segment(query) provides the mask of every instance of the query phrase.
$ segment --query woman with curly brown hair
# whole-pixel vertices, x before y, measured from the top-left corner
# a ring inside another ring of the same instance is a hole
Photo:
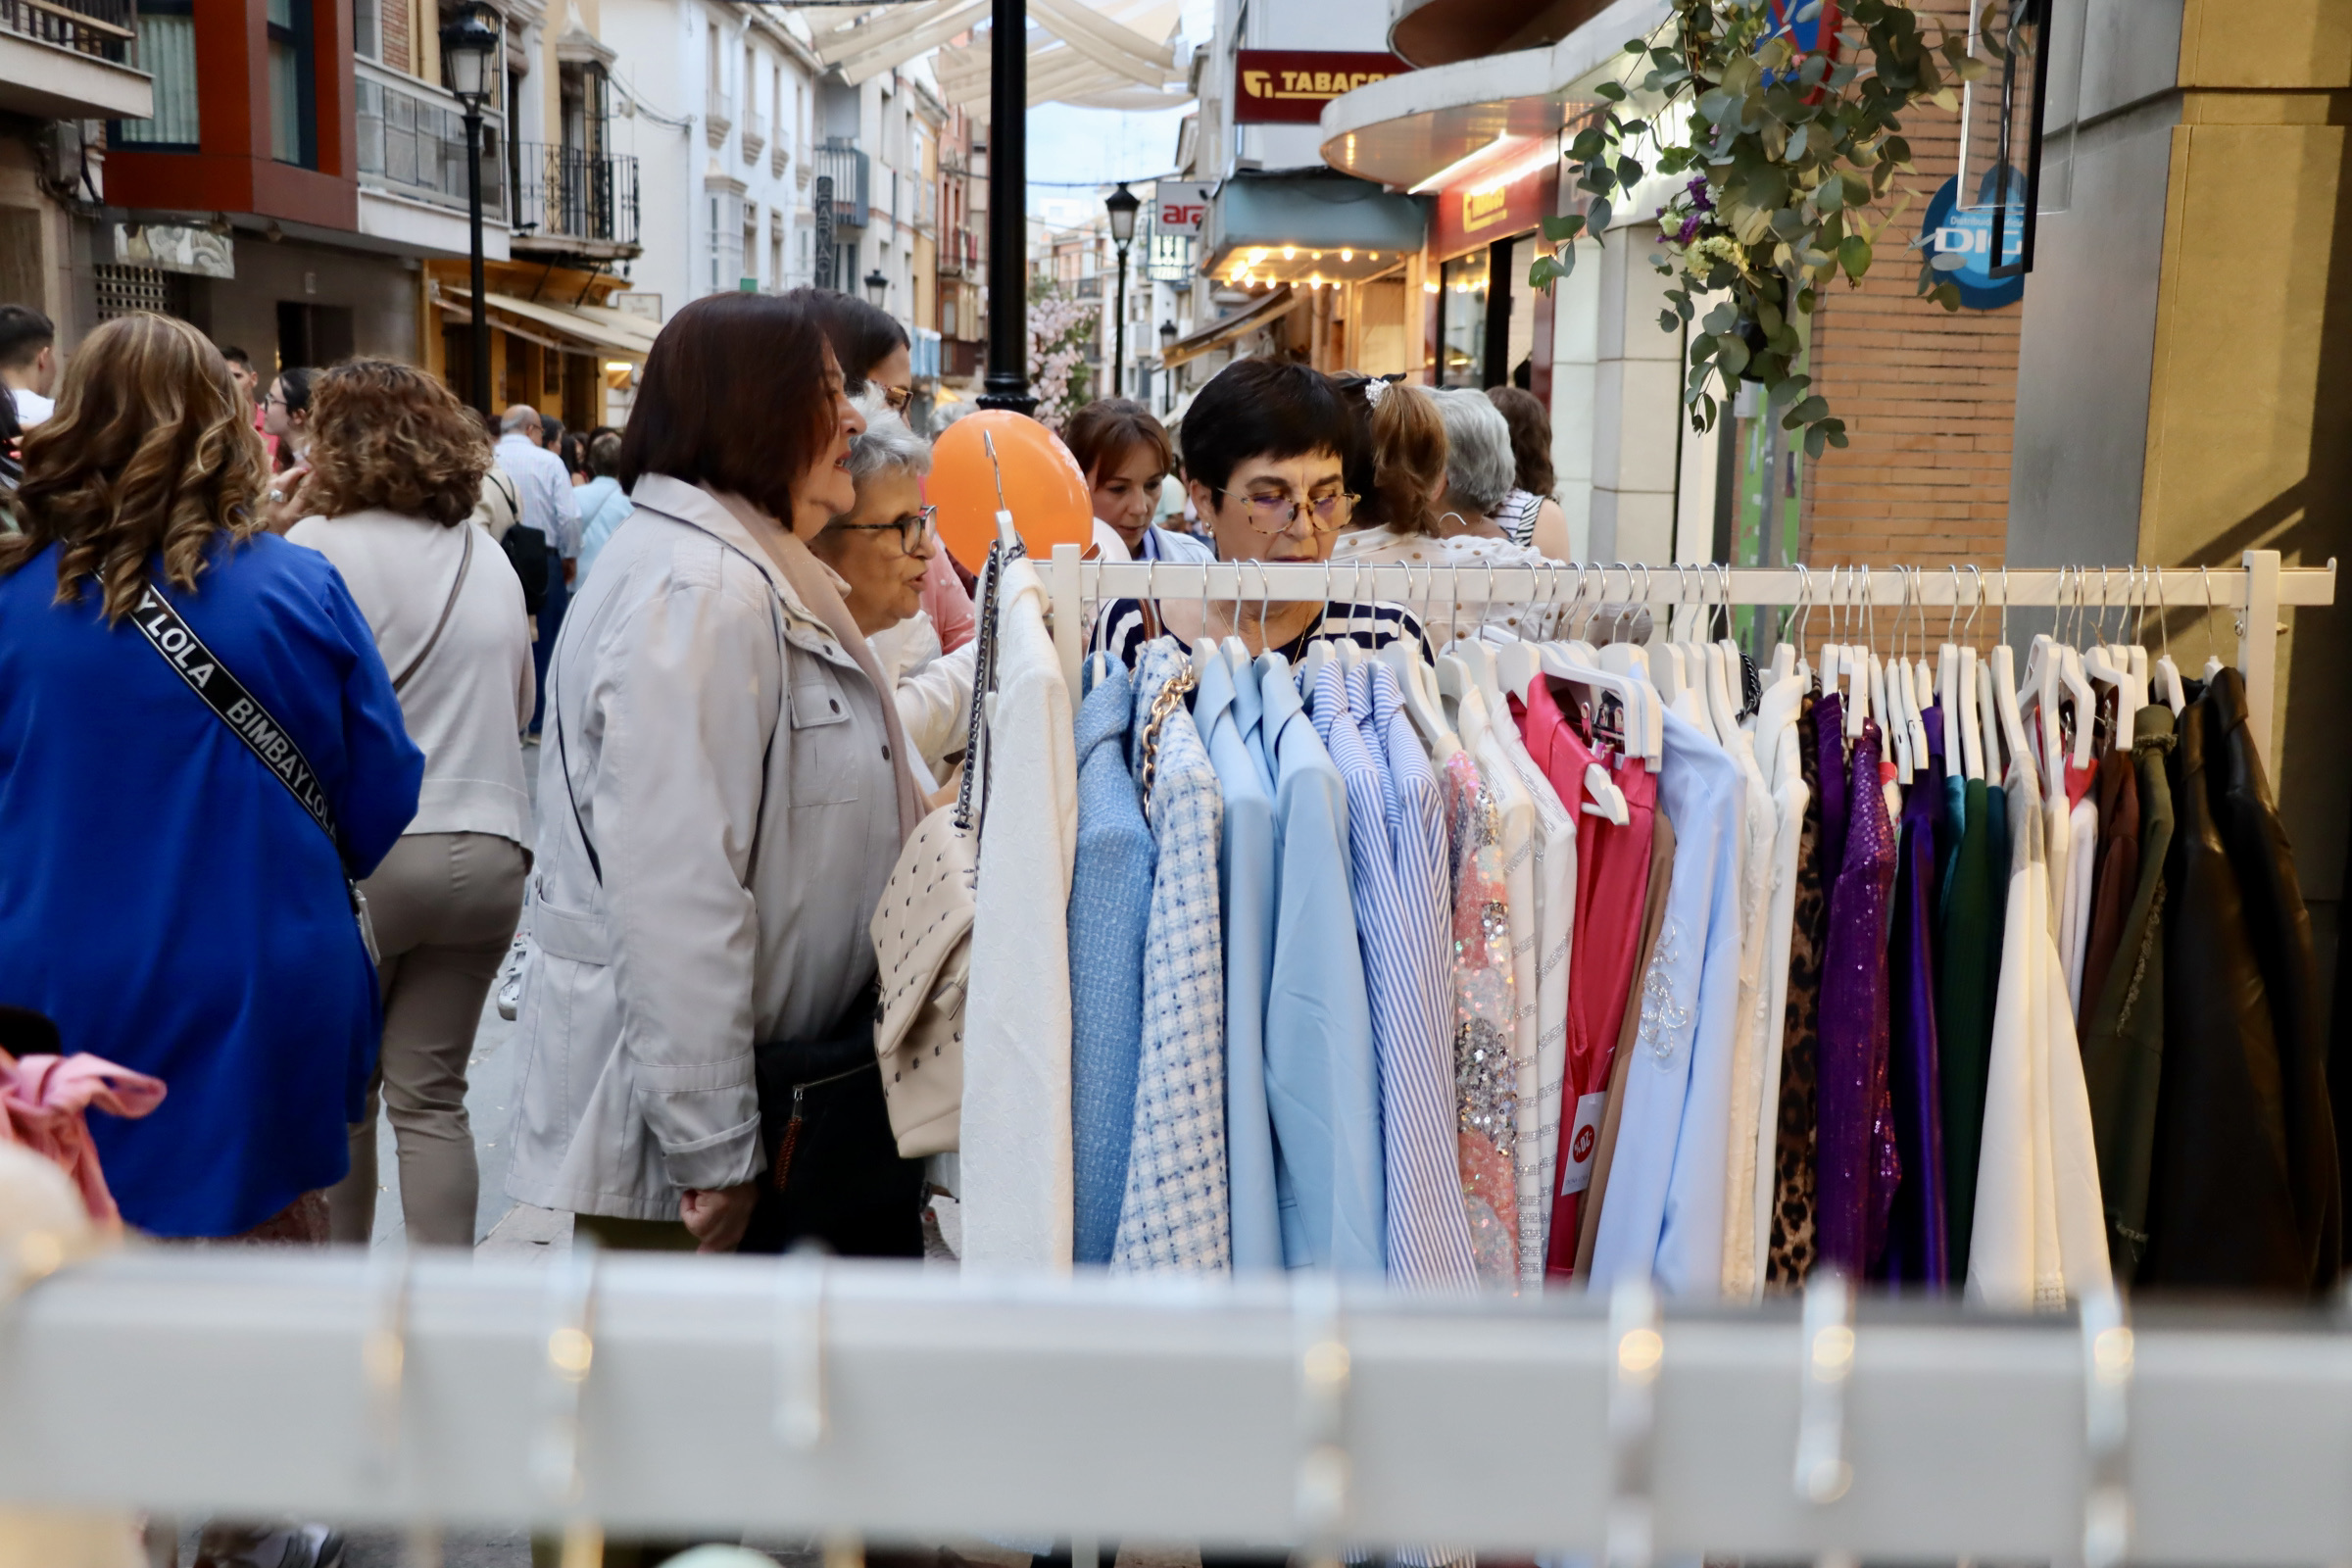
[[[396,1132],[404,1220],[411,1244],[472,1247],[479,1178],[467,1110],[466,1065],[484,1000],[516,925],[523,894],[528,805],[518,731],[533,710],[534,676],[521,584],[504,554],[469,520],[492,451],[480,423],[435,376],[392,362],[362,359],[319,373],[311,390],[310,500],[316,510],[286,535],[333,562],[369,624],[412,736],[427,759],[417,813],[365,889],[378,941],[384,1025],[379,1066],[365,1114],[351,1127],[351,1174],[329,1194],[333,1240],[364,1245],[370,1239],[377,1187],[375,1110],[379,1094]]]
[[[416,812],[422,767],[368,623],[330,563],[261,529],[268,459],[221,356],[187,322],[141,314],[100,325],[70,363],[54,416],[25,436],[19,534],[0,534],[0,1000],[55,1018],[66,1044],[165,1080],[169,1097],[144,1120],[93,1117],[92,1136],[127,1223],[161,1236],[325,1239],[323,1191],[347,1171],[346,1127],[364,1103],[378,1039],[375,978],[349,882],[371,874]]]

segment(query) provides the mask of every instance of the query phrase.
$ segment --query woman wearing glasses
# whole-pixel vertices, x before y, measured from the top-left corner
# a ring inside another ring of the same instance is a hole
[[[1200,390],[1180,429],[1188,487],[1196,510],[1212,530],[1218,560],[1318,564],[1331,559],[1334,541],[1351,518],[1358,497],[1348,492],[1345,464],[1358,437],[1335,383],[1309,367],[1259,359],[1236,361]],[[1419,621],[1399,605],[1382,603],[1243,603],[1237,619],[1234,603],[1172,595],[1153,604],[1122,599],[1102,607],[1091,642],[1131,665],[1143,645],[1158,635],[1169,634],[1188,649],[1201,637],[1239,636],[1251,653],[1278,652],[1295,662],[1316,640],[1346,640],[1373,650],[1403,638],[1426,644]]]
[[[935,773],[966,739],[976,642],[943,657],[936,629],[920,603],[926,579],[941,551],[932,525],[936,509],[922,504],[921,481],[930,468],[930,446],[896,414],[877,408],[868,413],[866,430],[852,443],[849,466],[857,496],[856,507],[811,539],[810,550],[848,585],[843,598],[887,677],[894,681],[896,702],[908,742]]]

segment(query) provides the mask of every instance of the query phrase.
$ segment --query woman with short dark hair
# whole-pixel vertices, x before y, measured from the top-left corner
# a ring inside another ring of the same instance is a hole
[[[328,1195],[335,1241],[366,1246],[372,1234],[377,1186],[376,1110],[379,1096],[397,1138],[403,1219],[411,1244],[469,1248],[473,1245],[479,1177],[466,1102],[467,1063],[485,997],[512,937],[522,902],[529,805],[518,734],[536,695],[522,586],[503,552],[471,521],[492,452],[479,423],[438,377],[397,363],[364,359],[322,372],[313,389],[313,514],[291,528],[288,540],[317,550],[334,564],[370,625],[412,736],[427,756],[418,812],[365,889],[378,938],[384,1041],[367,1107],[351,1128],[351,1174]]]
[[[781,1191],[760,1217],[761,1247],[814,1236],[841,1252],[919,1254],[920,1165],[894,1159],[870,1035],[876,964],[867,925],[903,843],[924,808],[889,687],[838,585],[808,544],[855,501],[849,443],[864,428],[808,297],[725,293],[689,303],[664,327],[650,352],[618,460],[634,512],[608,543],[565,619],[550,669],[530,920],[538,951],[525,972],[517,1026],[526,1052],[510,1194],[568,1212],[608,1245],[731,1251],[746,1235],[763,1188]],[[762,1147],[761,1101],[788,1105],[797,1085],[806,1126],[790,1147]]]
[[[140,314],[100,324],[69,363],[55,415],[25,435],[20,533],[0,533],[0,998],[54,1018],[67,1046],[165,1080],[169,1097],[143,1120],[92,1117],[90,1132],[126,1223],[164,1237],[325,1241],[324,1191],[348,1170],[346,1128],[364,1102],[378,1044],[376,982],[348,882],[373,872],[416,813],[425,758],[411,741],[370,627],[332,564],[261,528],[268,461],[245,401],[216,349],[186,321]]]
[[[578,486],[577,501],[582,524],[578,576],[583,582],[612,534],[629,516],[632,507],[617,478],[622,438],[616,432],[599,432],[585,443],[586,482]]]

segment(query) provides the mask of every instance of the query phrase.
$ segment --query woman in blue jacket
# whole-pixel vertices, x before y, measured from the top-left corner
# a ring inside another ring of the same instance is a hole
[[[263,531],[268,460],[221,356],[187,322],[142,314],[102,324],[71,361],[54,416],[25,438],[20,534],[0,534],[0,1004],[35,1008],[57,1021],[65,1045],[163,1078],[168,1098],[144,1120],[92,1119],[107,1179],[129,1224],[159,1236],[325,1239],[322,1190],[341,1178],[378,1043],[376,981],[347,881],[368,875],[416,811],[422,767],[367,623],[327,558]]]

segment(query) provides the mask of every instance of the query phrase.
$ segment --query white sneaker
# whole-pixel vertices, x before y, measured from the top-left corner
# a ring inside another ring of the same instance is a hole
[[[523,972],[533,946],[526,935],[517,932],[507,956],[497,984],[496,997],[497,1011],[502,1019],[512,1022],[517,1017]]]

